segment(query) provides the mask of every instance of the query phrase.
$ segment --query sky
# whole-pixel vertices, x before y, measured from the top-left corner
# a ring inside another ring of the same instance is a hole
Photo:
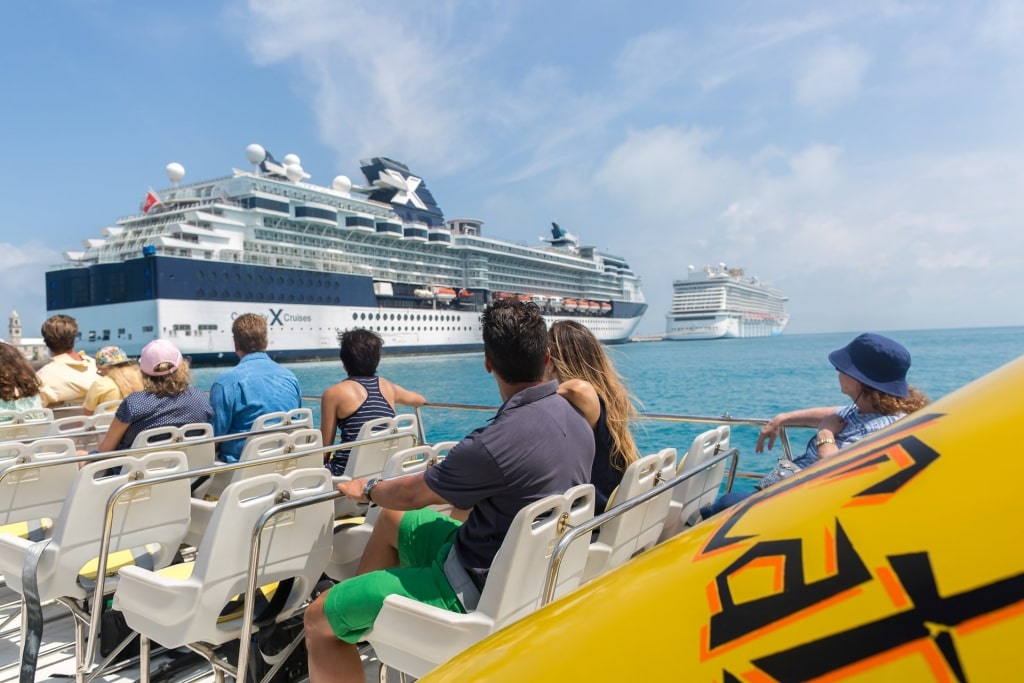
[[[641,277],[649,309],[637,333],[663,333],[674,279],[685,278],[688,265],[727,263],[772,284],[788,296],[791,333],[1024,325],[1024,4],[1008,0],[969,3],[866,0],[853,3],[595,0],[444,1],[268,0],[152,3],[105,0],[2,3],[0,33],[7,57],[0,64],[0,188],[0,316],[16,308],[30,337],[45,318],[44,271],[117,218],[136,213],[148,188],[166,189],[165,164],[180,162],[187,182],[228,175],[233,167],[246,169],[245,147],[258,142],[279,158],[294,152],[318,185],[341,173],[361,181],[358,160],[378,155],[400,160],[425,181],[448,218],[479,217],[488,236],[537,244],[553,221],[604,251],[624,257]]]

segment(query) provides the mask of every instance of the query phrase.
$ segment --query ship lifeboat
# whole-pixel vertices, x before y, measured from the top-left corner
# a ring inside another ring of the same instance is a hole
[[[470,300],[474,298],[473,292],[465,288],[461,288],[458,293],[458,298],[461,300]]]
[[[418,298],[423,299],[434,299],[434,294],[430,289],[422,288],[418,288],[413,290],[413,294]]]
[[[600,302],[600,313],[605,314],[611,312],[612,307],[610,302]]]
[[[565,299],[563,303],[563,308],[567,311],[576,311],[578,308],[578,304],[577,300],[573,299]]]
[[[516,298],[514,294],[509,293],[505,292],[496,292],[493,297],[495,300],[514,299]]]
[[[558,296],[548,296],[548,305],[551,310],[557,311],[562,310],[563,306],[563,298]]]
[[[518,302],[519,301],[523,303],[528,303],[532,301],[532,296],[527,294],[517,295]]]
[[[545,295],[533,294],[529,296],[529,300],[538,305],[542,307],[547,303],[548,299]]]
[[[450,302],[456,298],[456,293],[454,288],[446,287],[434,287],[434,295],[437,300],[444,302]]]

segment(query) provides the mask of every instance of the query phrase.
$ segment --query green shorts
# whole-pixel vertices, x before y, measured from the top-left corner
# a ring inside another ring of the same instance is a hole
[[[460,522],[430,509],[405,512],[399,525],[398,540],[399,567],[372,572],[351,578],[333,587],[328,593],[324,605],[325,615],[335,635],[343,641],[354,644],[371,628],[387,596],[393,594],[403,595],[413,600],[458,613],[465,612],[449,583],[443,568]]]

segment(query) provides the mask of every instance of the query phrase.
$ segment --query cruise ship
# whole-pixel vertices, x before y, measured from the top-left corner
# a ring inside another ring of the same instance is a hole
[[[672,305],[667,315],[666,340],[680,340],[762,337],[780,335],[790,319],[784,308],[787,298],[755,277],[745,276],[742,268],[727,268],[723,262],[715,267],[705,265],[700,271],[690,266],[687,280],[674,280]]]
[[[310,183],[298,157],[291,153],[278,161],[260,145],[246,148],[250,170],[233,169],[229,176],[183,185],[184,168],[176,162],[165,167],[171,188],[147,193],[138,214],[123,218],[83,242],[84,250],[64,253],[65,262],[45,273],[48,314],[66,313],[77,319],[84,351],[113,343],[135,356],[153,338],[171,339],[196,364],[220,364],[234,361],[231,321],[245,311],[266,316],[270,333],[269,353],[277,360],[336,359],[338,331],[359,327],[380,333],[386,353],[424,353],[480,350],[479,314],[487,303],[506,296],[536,302],[548,321],[577,319],[605,343],[627,342],[647,308],[638,278],[624,258],[602,253],[552,222],[551,237],[530,246],[484,236],[482,220],[445,218],[425,183],[401,163],[382,157],[361,162],[364,186],[339,175],[326,187]]]

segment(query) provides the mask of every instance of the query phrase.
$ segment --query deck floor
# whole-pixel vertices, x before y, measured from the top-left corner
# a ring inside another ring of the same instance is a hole
[[[60,604],[50,603],[43,606],[45,625],[35,681],[74,680],[74,633],[73,620],[69,611]],[[0,628],[0,683],[18,683],[20,671],[19,653],[20,641],[19,595],[4,585],[0,590],[0,624],[11,616],[11,621]],[[135,683],[139,678],[138,658],[127,661],[122,669],[101,674],[93,680],[113,683]],[[215,679],[212,669],[198,665],[167,679],[161,679],[166,683],[191,681],[206,683]],[[379,666],[370,649],[364,656],[364,669],[366,673],[366,683],[376,683],[379,679]],[[153,656],[151,672],[170,659],[166,655]],[[397,674],[392,680],[398,680]]]

